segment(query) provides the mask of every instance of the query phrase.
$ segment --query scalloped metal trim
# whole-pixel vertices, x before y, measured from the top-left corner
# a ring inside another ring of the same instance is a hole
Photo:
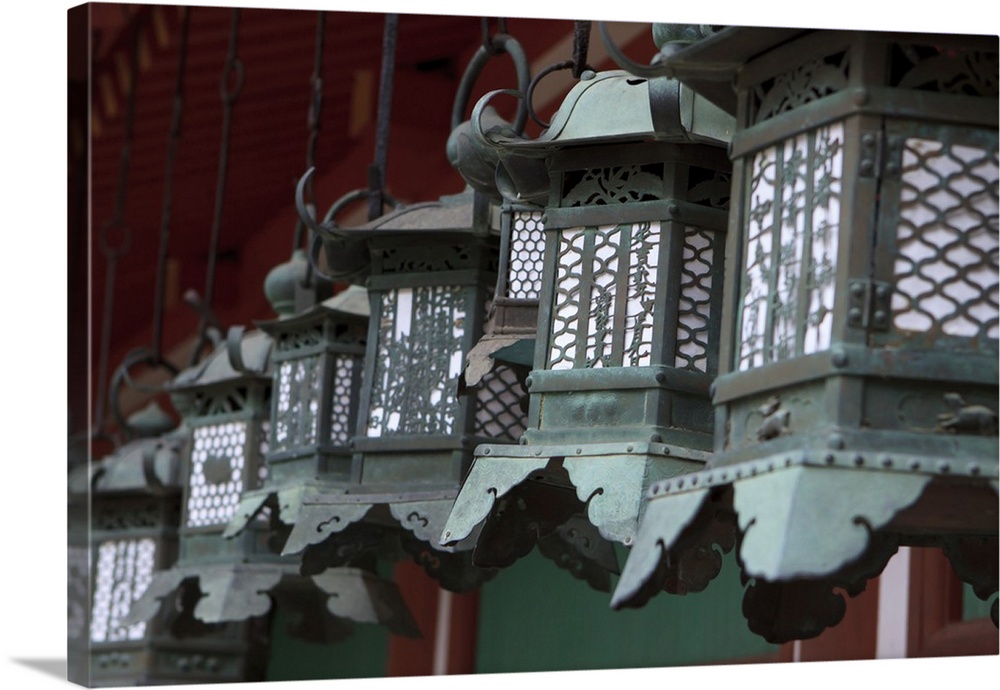
[[[524,481],[530,473],[544,468],[549,460],[548,456],[535,458],[507,457],[480,457],[475,460],[446,521],[438,543],[447,546],[460,542],[470,535],[478,525],[484,522],[497,499],[505,494],[513,487]]]

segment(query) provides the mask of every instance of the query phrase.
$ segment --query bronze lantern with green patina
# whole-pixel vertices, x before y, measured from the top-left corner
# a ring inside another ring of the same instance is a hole
[[[586,72],[564,100],[549,127],[536,139],[520,137],[481,119],[493,97],[516,92],[494,92],[481,99],[473,112],[473,131],[482,145],[498,151],[498,185],[510,203],[536,202],[544,207],[537,221],[544,229],[542,273],[534,283],[540,307],[530,377],[529,425],[518,446],[481,445],[441,538],[445,544],[465,538],[481,527],[474,558],[480,564],[508,565],[553,534],[578,542],[580,554],[606,572],[582,571],[595,587],[609,588],[608,570],[616,569],[612,543],[632,544],[645,489],[658,479],[700,469],[710,455],[712,426],[709,387],[717,366],[724,234],[726,226],[730,166],[725,150],[732,118],[673,79],[639,80],[622,71]]]
[[[79,562],[76,584],[83,596],[79,615],[71,616],[68,678],[89,687],[220,682],[263,679],[263,637],[236,637],[230,629],[218,629],[196,640],[178,638],[174,633],[191,623],[180,598],[147,619],[135,621],[129,618],[158,573],[171,568],[178,556],[183,470],[182,454],[189,432],[183,426],[174,429],[174,422],[159,408],[153,405],[129,417],[128,424],[137,437],[98,461],[77,467],[70,475],[70,565]]]
[[[719,374],[713,385],[715,451],[707,466],[696,474],[660,480],[651,487],[643,522],[612,602],[617,607],[642,605],[656,590],[685,591],[685,568],[701,553],[737,540],[742,573],[750,581],[742,607],[752,629],[772,641],[811,637],[839,621],[846,607],[839,590],[855,595],[901,545],[943,547],[958,575],[984,599],[997,591],[998,192],[997,50],[996,37],[728,27],[682,46],[666,45],[654,67],[633,69],[638,75],[671,74],[737,116],[732,143],[733,177]]]
[[[474,444],[487,439],[515,441],[523,430],[520,383],[509,367],[500,367],[485,375],[474,390],[460,391],[458,382],[470,350],[481,334],[496,283],[498,234],[491,222],[491,203],[472,190],[438,200],[401,207],[355,229],[314,222],[300,202],[300,215],[331,245],[367,247],[365,264],[337,269],[364,279],[370,315],[356,425],[350,439],[351,456],[339,476],[329,476],[302,495],[295,524],[284,546],[284,554],[301,554],[304,569],[310,573],[341,565],[368,552],[391,559],[411,557],[447,589],[458,592],[476,587],[493,573],[470,565],[468,546],[442,547],[436,541],[470,462]]]
[[[281,543],[288,532],[271,506],[261,505],[237,534],[225,539],[223,534],[238,515],[244,493],[258,491],[268,480],[269,466],[265,463],[272,437],[272,381],[274,340],[265,332],[233,328],[226,341],[200,363],[180,373],[168,389],[191,435],[184,451],[184,488],[177,561],[170,569],[155,573],[145,594],[134,606],[129,620],[138,621],[156,615],[179,595],[192,625],[176,629],[178,635],[194,636],[222,627],[241,638],[267,635],[275,604],[293,614],[288,633],[308,640],[324,642],[338,641],[353,630],[351,621],[368,622],[402,621],[401,628],[413,634],[410,618],[393,585],[360,568],[346,568],[308,576],[301,574],[298,559],[280,555]],[[375,600],[388,602],[379,612]],[[288,423],[288,417],[278,417],[278,423]]]

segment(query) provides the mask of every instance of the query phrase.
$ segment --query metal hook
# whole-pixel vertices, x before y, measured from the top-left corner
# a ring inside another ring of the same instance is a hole
[[[625,55],[614,42],[607,27],[606,22],[600,21],[598,25],[601,36],[609,55],[618,66],[636,76],[647,78],[654,78],[667,75],[669,70],[665,66],[658,67],[641,65],[633,61]]]
[[[517,40],[507,34],[500,34],[493,37],[491,44],[496,50],[481,46],[468,65],[457,90],[452,112],[451,130],[460,126],[473,87],[485,65],[492,56],[502,53],[510,55],[514,63],[517,75],[518,89],[521,93],[526,92],[530,84],[530,67],[523,49]],[[527,108],[522,100],[515,119],[514,128],[517,134],[522,134],[528,117]]]

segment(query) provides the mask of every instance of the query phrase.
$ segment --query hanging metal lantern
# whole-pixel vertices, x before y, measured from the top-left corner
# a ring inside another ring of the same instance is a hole
[[[158,572],[170,567],[177,558],[179,517],[181,510],[181,453],[187,437],[187,429],[168,430],[174,423],[158,408],[148,408],[130,418],[130,425],[141,436],[90,467],[80,466],[70,477],[71,509],[70,543],[83,551],[82,563],[90,562],[81,586],[89,592],[70,672],[72,679],[88,686],[107,686],[215,682],[263,679],[261,638],[235,635],[232,629],[214,630],[209,637],[193,641],[178,640],[172,632],[185,623],[183,614],[168,606],[148,620],[134,621],[129,618]],[[90,503],[90,520],[87,515],[88,499]]]
[[[365,241],[371,257],[367,287],[371,312],[364,371],[349,480],[329,483],[321,490],[303,496],[297,520],[283,552],[302,553],[304,571],[315,572],[375,549],[394,558],[405,552],[450,591],[473,589],[494,573],[469,565],[468,544],[446,549],[436,543],[476,444],[487,439],[517,440],[524,428],[519,405],[522,392],[516,375],[508,367],[498,367],[484,377],[477,389],[461,396],[458,384],[469,351],[481,334],[497,272],[497,233],[490,225],[490,205],[484,196],[471,192],[404,207],[358,228],[318,228],[344,241]]]
[[[641,71],[667,72],[717,99],[739,118],[731,149],[734,171],[719,378],[715,382],[716,452],[702,473],[654,483],[639,535],[614,597],[613,606],[639,606],[660,587],[683,592],[688,568],[697,574],[697,554],[737,536],[742,574],[751,581],[742,607],[752,629],[773,642],[814,636],[842,618],[845,603],[834,587],[856,595],[901,544],[943,547],[959,575],[983,598],[997,591],[998,192],[997,48],[995,37],[728,28],[678,50],[666,45],[662,64]],[[734,82],[735,98],[720,88]]]
[[[494,92],[478,102],[471,121],[479,142],[500,152],[498,174],[507,195],[523,199],[549,197],[544,212],[544,270],[537,283],[540,311],[530,387],[530,426],[518,447],[482,445],[442,535],[444,544],[464,539],[484,524],[474,557],[477,563],[505,565],[528,552],[539,537],[572,524],[594,525],[604,539],[589,540],[592,558],[601,551],[613,560],[610,542],[632,544],[644,491],[655,480],[702,468],[711,447],[711,406],[707,390],[716,368],[722,261],[730,166],[724,150],[732,119],[675,81],[636,79],[622,71],[595,74],[587,71],[563,102],[550,127],[534,141],[515,136],[479,120],[494,95],[517,92]]]
[[[268,476],[265,462],[270,434],[272,340],[265,332],[231,329],[227,342],[201,363],[179,374],[170,389],[172,397],[192,435],[185,452],[184,503],[181,517],[179,558],[172,569],[155,574],[147,591],[133,609],[132,621],[155,615],[176,591],[188,592],[193,625],[176,631],[181,635],[197,635],[205,625],[228,623],[245,631],[263,624],[274,603],[299,615],[289,628],[290,634],[313,641],[334,642],[352,632],[350,621],[399,623],[399,631],[415,635],[411,620],[393,585],[362,568],[345,568],[314,577],[302,576],[298,560],[279,556],[280,543],[286,534],[267,505],[234,538],[224,539],[222,534],[237,514],[242,493],[259,489]],[[284,416],[279,422],[287,424],[292,416]]]

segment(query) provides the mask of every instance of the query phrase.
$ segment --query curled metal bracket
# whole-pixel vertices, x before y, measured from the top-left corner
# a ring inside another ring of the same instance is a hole
[[[156,456],[165,446],[164,442],[160,441],[155,444],[151,444],[143,449],[142,457],[143,461],[142,466],[143,474],[148,490],[155,495],[163,495],[167,493],[167,488],[156,472],[155,462]]]
[[[514,63],[517,75],[518,89],[522,95],[526,93],[530,83],[530,69],[525,52],[516,39],[506,34],[498,34],[493,37],[489,46],[481,46],[469,63],[457,90],[452,112],[451,130],[457,128],[461,123],[473,86],[489,59],[496,55],[503,53],[510,55]],[[518,108],[514,124],[515,131],[519,134],[524,130],[528,115],[528,110],[523,98]]]
[[[641,65],[628,58],[614,42],[607,27],[606,22],[597,22],[601,37],[609,55],[619,67],[638,77],[653,78],[664,76],[669,76],[669,70],[666,66],[648,65]]]
[[[120,397],[119,391],[123,383],[134,390],[149,394],[159,394],[166,390],[165,386],[155,386],[141,385],[132,379],[129,370],[136,365],[145,364],[154,368],[159,367],[166,369],[172,376],[176,376],[179,372],[177,367],[157,353],[146,348],[138,348],[126,355],[112,377],[110,396],[110,403],[111,411],[116,422],[123,431],[130,437],[137,435],[137,430],[130,424],[121,410]]]

